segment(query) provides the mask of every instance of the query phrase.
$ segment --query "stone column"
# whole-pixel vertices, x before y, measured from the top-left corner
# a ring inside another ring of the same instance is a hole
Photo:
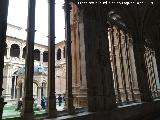
[[[75,109],[73,105],[73,101],[72,86],[72,62],[71,47],[71,34],[70,19],[70,14],[71,6],[69,1],[67,0],[65,0],[65,25],[66,35],[65,33],[66,37],[66,74],[67,88],[66,86],[67,90],[66,93],[67,99],[66,97],[67,103],[66,101],[67,106],[67,110],[69,114],[73,114],[75,113]]]
[[[21,61],[22,59],[23,51],[23,47],[20,47],[20,54],[19,57]]]
[[[28,16],[27,33],[26,49],[26,53],[25,68],[25,74],[24,87],[25,85],[24,90],[24,97],[23,104],[22,119],[25,120],[32,120],[34,115],[33,106],[34,101],[33,96],[33,81],[34,65],[34,60],[33,56],[34,46],[35,27],[35,0],[29,0],[28,3],[29,4],[28,7]]]
[[[43,87],[43,93],[46,98],[47,96],[47,87],[45,87],[47,86]]]
[[[16,86],[17,92],[17,104],[20,99],[20,87],[18,86]]]
[[[43,51],[40,51],[40,63],[42,66],[43,60]]]
[[[141,99],[141,101],[146,102],[152,101],[152,94],[150,88],[149,90],[149,85],[147,75],[147,71],[145,63],[144,52],[145,54],[144,42],[143,35],[142,35],[139,33],[136,34],[136,33],[132,35],[133,39],[133,47],[135,62],[137,77],[138,85],[140,93]]]
[[[5,98],[6,99],[11,99],[11,95],[12,81],[12,77],[11,72],[12,68],[11,64],[6,64],[4,68],[3,79],[3,87],[5,90],[4,89],[3,94]]]
[[[10,49],[12,47],[8,45],[7,48],[7,59],[10,58]]]
[[[38,87],[38,103],[37,104],[39,109],[41,109],[41,87]]]
[[[17,76],[15,74],[14,78],[15,76],[14,87],[14,99],[16,99],[16,88]]]
[[[93,112],[104,111],[108,111],[113,110],[116,106],[116,101],[115,97],[113,80],[110,57],[109,45],[108,34],[108,28],[106,19],[107,19],[102,13],[103,10],[100,12],[100,9],[90,7],[85,9],[84,16],[84,34],[85,52],[86,72],[87,85],[88,101],[88,111]],[[95,16],[95,12],[98,12],[97,14]]]
[[[8,8],[9,0],[1,0],[0,3],[0,119],[2,119],[3,110],[4,104],[5,106],[6,102],[4,102],[4,100],[2,96],[2,92],[4,89],[2,88],[3,82],[3,76],[4,60],[4,54],[6,47],[6,41],[5,43],[6,39],[6,36],[7,24]]]
[[[155,74],[155,78],[158,91],[159,89],[160,91],[160,83],[158,73],[158,68],[157,70],[158,67],[155,56],[155,51],[152,52],[152,56],[153,68],[155,73],[153,74]]]
[[[47,107],[48,117],[56,117],[57,115],[56,104],[55,87],[55,0],[48,0],[49,7],[48,10],[48,18],[49,16],[48,21],[49,19],[48,28],[48,35],[49,33],[48,38],[49,36],[48,45],[48,53],[49,51],[48,56],[49,54],[48,63],[48,94],[47,96],[48,100]]]
[[[14,99],[14,93],[15,89],[14,88],[15,80],[15,76],[12,76],[11,83],[11,99]]]
[[[130,37],[129,42],[129,51],[130,61],[131,71],[133,84],[133,88],[135,96],[136,99],[140,100],[140,95],[138,86],[137,77],[136,69],[134,56],[133,47],[132,39]]]
[[[87,107],[88,103],[87,105],[88,101],[87,103],[87,84],[86,71],[86,67],[85,54],[85,50],[86,52],[85,47],[84,35],[84,31],[83,16],[83,11],[81,11],[79,17],[79,27],[78,25],[80,33],[79,36],[79,43],[80,49],[79,47],[81,55],[80,60],[80,71],[81,77],[80,77],[81,79],[80,90],[79,101],[78,99],[80,107]]]
[[[160,79],[160,48],[155,48],[155,55],[157,68],[158,76]],[[160,83],[160,80],[159,81]]]
[[[24,91],[25,93],[24,89],[24,85],[25,86],[23,82],[22,83],[22,99],[24,96]]]

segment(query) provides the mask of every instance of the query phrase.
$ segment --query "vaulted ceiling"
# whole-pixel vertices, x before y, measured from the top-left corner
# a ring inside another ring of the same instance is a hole
[[[99,17],[106,16],[108,20],[114,24],[115,24],[121,28],[126,30],[131,33],[137,34],[138,33],[142,33],[144,37],[145,37],[149,40],[152,40],[152,43],[157,45],[157,41],[158,41],[159,47],[160,45],[160,35],[159,37],[160,31],[160,7],[160,2],[156,1],[153,2],[155,3],[147,2],[149,1],[143,3],[137,4],[137,1],[138,0],[132,0],[132,2],[134,1],[136,4],[122,4],[122,0],[111,0],[106,4],[102,4],[102,1],[104,0],[98,1],[100,0],[93,0],[91,1],[95,3],[89,4],[90,0],[70,0],[73,2],[77,4],[78,8],[79,7],[81,11],[81,9],[90,11],[89,14],[93,14],[93,15],[98,13],[97,11],[101,9],[105,9],[100,11],[103,11],[103,13],[100,13]],[[82,4],[78,4],[76,3],[81,3]],[[146,0],[142,0],[144,1]]]

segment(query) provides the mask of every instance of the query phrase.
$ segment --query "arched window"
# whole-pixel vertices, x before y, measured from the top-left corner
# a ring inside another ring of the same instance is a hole
[[[22,58],[25,58],[26,52],[26,45],[23,49],[23,53]]]
[[[60,60],[61,58],[61,49],[58,49],[57,52],[57,60]]]
[[[20,51],[20,47],[16,44],[12,44],[11,47],[10,52],[10,56],[13,57],[19,57]]]
[[[48,62],[48,51],[44,51],[43,54],[43,62]]]
[[[63,52],[63,58],[67,57],[66,56],[66,52],[65,47],[64,45]]]
[[[34,60],[40,61],[40,50],[36,49],[34,51]]]

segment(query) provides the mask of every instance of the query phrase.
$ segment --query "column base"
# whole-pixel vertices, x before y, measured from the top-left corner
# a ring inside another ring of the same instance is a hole
[[[82,108],[88,107],[88,102],[87,89],[86,87],[81,87],[80,90],[80,92],[77,97],[78,99],[78,103],[79,107],[84,107]]]
[[[5,100],[10,100],[11,99],[11,95],[9,94],[4,94],[3,96]]]
[[[66,109],[70,115],[75,114],[75,107],[73,105],[73,98],[67,98],[66,101],[67,99],[66,104],[67,109],[66,107]]]
[[[2,120],[3,109],[5,104],[7,104],[7,102],[4,102],[4,98],[0,98],[0,119]]]
[[[26,113],[21,113],[24,115],[21,115],[21,118],[24,120],[33,120],[34,118],[34,112],[30,113],[29,111],[29,113],[25,112]]]
[[[38,110],[40,111],[42,108],[40,104],[38,104],[37,107]]]
[[[48,98],[47,103],[47,108],[48,118],[52,118],[57,117],[58,112],[57,114],[56,103],[56,98],[52,96]]]
[[[23,120],[32,120],[34,118],[34,114],[33,107],[34,99],[32,98],[23,98],[23,102],[22,109],[21,118],[23,118]]]
[[[77,96],[78,101],[78,105],[81,109],[82,108],[88,107],[88,99],[87,95],[79,95],[80,96]]]
[[[58,114],[56,109],[56,111],[54,110],[49,110],[52,112],[48,112],[48,118],[53,118],[57,117],[57,113]]]

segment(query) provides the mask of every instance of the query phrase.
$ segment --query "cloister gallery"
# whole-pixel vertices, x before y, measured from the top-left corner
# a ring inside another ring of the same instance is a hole
[[[10,81],[17,81],[16,86],[21,84],[24,89],[23,100],[23,106],[21,116],[15,119],[22,119],[27,120],[36,119],[57,120],[55,119],[92,120],[153,120],[159,117],[160,113],[160,83],[159,79],[160,75],[160,19],[160,2],[156,0],[152,1],[135,1],[123,1],[119,0],[105,1],[99,1],[95,0],[91,1],[87,0],[65,0],[64,6],[65,16],[65,32],[66,38],[62,48],[66,48],[58,50],[55,44],[55,0],[48,0],[48,21],[48,46],[45,46],[34,43],[35,23],[35,0],[28,0],[28,14],[27,37],[26,44],[22,41],[23,45],[7,44],[8,39],[12,37],[6,36],[8,4],[8,0],[0,0],[0,7],[0,63],[5,63],[0,65],[0,78],[1,96],[5,94],[7,99],[7,88],[5,87],[8,77],[4,77],[5,71],[7,66],[5,60],[9,59],[19,59],[19,61],[26,60],[22,67],[9,76],[14,78]],[[65,58],[65,63],[64,72],[57,76],[61,77],[63,76],[65,80],[63,90],[66,102],[64,110],[59,112],[56,107],[56,94],[57,96],[56,79],[57,61],[61,61],[60,56]],[[34,115],[33,106],[33,99],[35,88],[34,83],[38,84],[35,79],[38,79],[40,83],[38,86],[38,93],[45,93],[47,100],[47,104],[46,113],[40,116]],[[3,97],[1,97],[1,115],[3,111],[3,107],[6,103]],[[12,99],[15,93],[14,93],[13,87],[9,93]],[[38,62],[37,66],[34,65],[34,61]],[[56,54],[63,53],[65,54],[59,56]],[[38,51],[38,47],[44,48]],[[23,56],[25,50],[25,58]],[[37,76],[40,75],[42,79]],[[10,86],[14,85],[13,82]]]

